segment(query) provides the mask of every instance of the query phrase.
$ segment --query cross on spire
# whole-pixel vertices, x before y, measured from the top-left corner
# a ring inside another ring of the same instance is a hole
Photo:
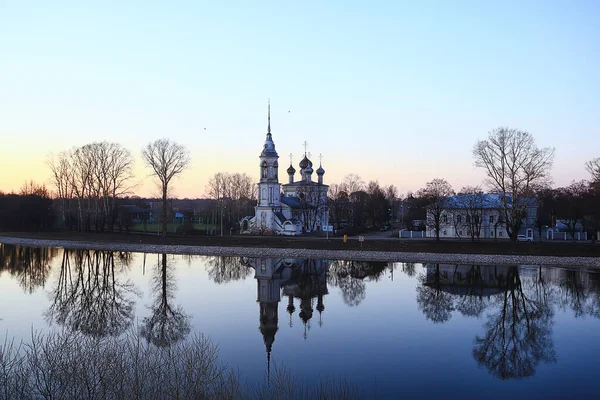
[[[304,152],[306,157],[307,151],[308,142],[306,140],[303,144],[304,148],[305,151]]]
[[[291,152],[289,155],[290,161],[290,165],[292,165],[292,159],[293,155]]]
[[[308,152],[308,158],[310,159],[312,154],[310,153],[312,152]]]
[[[322,154],[319,154],[319,157],[320,165],[322,165],[322,158],[323,158]]]

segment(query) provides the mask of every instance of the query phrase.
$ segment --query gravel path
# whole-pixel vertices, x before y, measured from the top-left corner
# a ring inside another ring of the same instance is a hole
[[[404,262],[489,265],[509,264],[528,265],[541,265],[571,267],[600,268],[600,258],[584,257],[557,257],[551,256],[456,254],[367,251],[321,250],[297,249],[263,248],[225,247],[209,246],[169,245],[134,244],[124,243],[108,243],[56,240],[47,240],[20,238],[0,237],[0,243],[33,247],[56,247],[72,249],[84,249],[149,253],[156,253],[228,256],[302,258],[335,259],[341,259],[366,261]]]

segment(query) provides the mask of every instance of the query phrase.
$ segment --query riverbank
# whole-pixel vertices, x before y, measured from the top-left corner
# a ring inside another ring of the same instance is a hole
[[[593,268],[600,268],[600,245],[588,243],[532,242],[485,242],[447,241],[436,242],[432,240],[412,239],[367,239],[361,244],[357,238],[352,238],[345,244],[341,238],[299,237],[294,238],[266,236],[259,237],[247,236],[208,237],[200,236],[173,236],[161,237],[153,235],[117,233],[40,232],[34,233],[0,233],[0,243],[37,247],[59,247],[75,249],[85,249],[157,253],[227,256],[345,259],[371,261],[443,263],[462,264],[523,264],[588,267]]]

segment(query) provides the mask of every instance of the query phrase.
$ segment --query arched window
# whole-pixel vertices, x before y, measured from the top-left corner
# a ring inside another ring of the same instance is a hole
[[[268,165],[266,161],[262,163],[262,170],[261,174],[262,178],[267,178],[268,170]]]

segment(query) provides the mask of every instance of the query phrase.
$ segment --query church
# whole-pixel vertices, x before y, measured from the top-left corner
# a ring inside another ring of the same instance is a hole
[[[313,170],[313,164],[305,152],[304,157],[299,164],[299,178],[295,181],[296,170],[293,166],[290,156],[290,165],[287,169],[288,183],[280,184],[278,176],[279,158],[271,132],[270,113],[270,103],[268,109],[268,125],[266,137],[262,151],[259,157],[260,180],[258,184],[257,199],[257,205],[255,209],[255,215],[246,217],[240,221],[240,227],[241,233],[252,234],[264,234],[287,235],[292,236],[315,231],[325,231],[328,226],[328,216],[327,203],[328,185],[323,184],[323,178],[325,171],[320,164],[317,170]],[[313,171],[317,174],[317,181],[313,181]]]

